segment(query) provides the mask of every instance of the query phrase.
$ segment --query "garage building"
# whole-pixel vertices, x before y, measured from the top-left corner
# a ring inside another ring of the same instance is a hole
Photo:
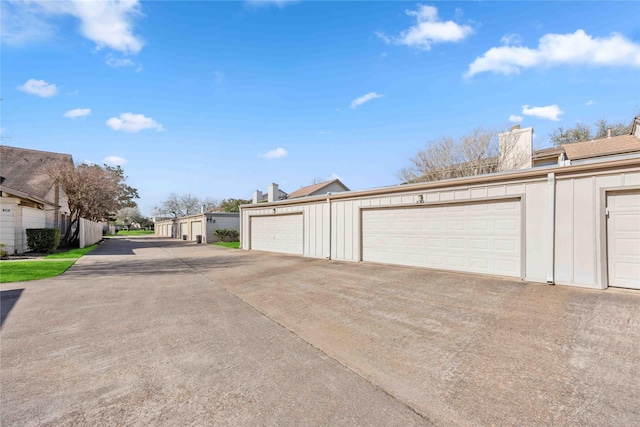
[[[212,243],[220,240],[215,234],[215,230],[220,229],[239,229],[239,213],[235,212],[209,212],[186,216],[175,219],[169,219],[157,220],[154,226],[155,234],[159,236],[179,238],[191,241],[197,241],[197,236],[201,236],[202,243]]]
[[[241,206],[241,249],[267,251],[344,261],[384,263],[495,275],[531,281],[601,289],[611,286],[640,289],[640,155],[623,155],[611,160],[596,160],[577,165],[543,167],[449,180],[405,185]]]

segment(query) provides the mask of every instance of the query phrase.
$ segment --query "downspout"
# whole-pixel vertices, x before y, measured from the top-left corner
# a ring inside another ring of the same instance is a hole
[[[329,218],[328,222],[329,226],[328,235],[329,235],[328,244],[328,254],[326,258],[331,261],[331,257],[332,245],[331,243],[332,239],[332,216],[331,203],[331,199],[327,196],[328,210],[329,214]]]
[[[555,187],[555,173],[548,173],[548,200],[547,241],[547,285],[555,285],[554,276],[555,246],[555,206],[556,202]]]
[[[239,230],[238,230],[240,237],[240,248],[242,251],[243,247],[243,243],[244,237],[242,233],[242,228],[243,220],[242,209],[243,208],[239,207]]]

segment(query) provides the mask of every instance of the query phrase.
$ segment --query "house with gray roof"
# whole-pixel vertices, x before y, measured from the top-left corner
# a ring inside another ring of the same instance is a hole
[[[71,155],[6,146],[0,146],[0,201],[2,210],[0,220],[0,241],[6,245],[5,250],[10,254],[21,254],[28,250],[26,239],[26,229],[33,228],[59,228],[63,232],[70,212],[65,192],[59,184],[52,180],[47,169],[58,162],[73,164],[73,159]]]

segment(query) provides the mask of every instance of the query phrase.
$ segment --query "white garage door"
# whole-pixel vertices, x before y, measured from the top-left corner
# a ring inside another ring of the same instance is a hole
[[[368,261],[451,270],[517,277],[521,277],[521,238],[520,201],[516,200],[461,204],[426,207],[362,210],[362,261]]]
[[[609,194],[607,200],[607,205],[609,216],[607,223],[608,241],[608,264],[609,286],[640,289],[640,192]]]
[[[294,215],[262,216],[255,216],[251,217],[250,232],[250,249],[258,250],[303,255],[303,214],[296,214]]]
[[[188,224],[186,223],[181,223],[180,226],[180,235],[177,237],[182,238],[184,237],[182,236],[187,236],[188,234]]]
[[[196,241],[197,237],[195,236],[200,235],[202,236],[202,224],[201,220],[196,222],[192,222],[191,225],[191,239],[192,241]]]

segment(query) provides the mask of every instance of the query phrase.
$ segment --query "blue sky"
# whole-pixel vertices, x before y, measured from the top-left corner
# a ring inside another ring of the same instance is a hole
[[[640,110],[640,3],[626,2],[317,2],[163,1],[18,1],[2,1],[2,144],[72,154],[76,161],[122,164],[131,184],[140,191],[139,206],[145,215],[171,192],[214,198],[250,198],[253,191],[276,181],[288,193],[317,179],[338,177],[353,190],[398,184],[397,172],[428,142],[443,136],[458,137],[479,126],[502,129],[515,124],[534,127],[536,147],[549,146],[548,136],[555,128],[604,119],[629,122]]]

